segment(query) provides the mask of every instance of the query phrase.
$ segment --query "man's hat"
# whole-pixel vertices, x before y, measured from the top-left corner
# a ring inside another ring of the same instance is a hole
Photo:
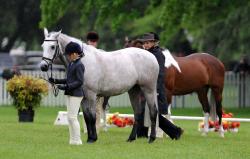
[[[142,37],[141,39],[137,39],[143,42],[150,41],[157,41],[155,42],[159,41],[159,37],[156,33],[152,32],[148,32],[150,33],[145,33]]]
[[[66,55],[71,53],[75,53],[82,54],[82,50],[79,44],[74,42],[71,42],[67,44],[65,49],[65,53]]]
[[[99,40],[99,35],[95,32],[91,31],[93,32],[88,32],[87,36],[86,37],[87,41],[91,41],[95,42]]]

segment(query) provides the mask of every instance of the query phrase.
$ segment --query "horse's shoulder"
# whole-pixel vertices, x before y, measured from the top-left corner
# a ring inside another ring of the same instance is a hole
[[[178,71],[176,67],[172,65],[169,67],[165,67],[166,71],[167,69],[167,74],[168,76],[172,76],[175,75]]]

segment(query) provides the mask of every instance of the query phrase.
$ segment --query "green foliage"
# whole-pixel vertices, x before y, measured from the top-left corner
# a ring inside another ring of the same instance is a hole
[[[40,27],[49,27],[57,23],[58,19],[59,21],[61,17],[62,18],[67,11],[70,0],[42,0],[41,3],[42,17],[42,21],[40,23]]]
[[[13,99],[13,103],[18,110],[22,110],[30,108],[29,107],[33,108],[38,107],[42,99],[42,96],[48,94],[48,86],[46,82],[44,80],[31,77],[27,76],[14,76],[14,77],[10,79],[7,83],[7,90],[10,94]]]
[[[250,37],[249,28],[250,24],[249,15],[250,6],[250,2],[246,0],[238,1],[232,1],[214,0],[210,1],[196,0],[183,1],[179,0],[165,0],[165,9],[162,19],[163,23],[162,26],[165,26],[165,32],[172,38],[171,34],[175,34],[181,27],[187,30],[189,35],[193,37],[193,46],[197,48],[200,51],[204,51],[208,52],[217,56],[225,62],[237,57],[240,57],[240,54],[244,54],[248,52],[250,45],[246,42]]]
[[[41,20],[40,17],[40,0],[1,0],[0,11],[0,47],[0,52],[8,52],[13,48],[18,47],[21,45],[28,49],[34,48],[39,43],[41,39],[41,30],[39,30],[38,25],[39,21]]]
[[[181,30],[185,30],[185,36],[191,38],[192,47],[201,52],[207,52],[216,56],[217,56],[225,62],[234,59],[239,58],[241,54],[246,54],[250,48],[249,40],[250,36],[249,30],[250,22],[249,16],[250,10],[250,2],[246,0],[235,1],[231,0],[212,0],[208,1],[200,0],[190,0],[186,1],[180,0],[118,0],[114,1],[110,0],[105,1],[101,0],[71,1],[64,0],[59,2],[59,0],[50,1],[48,0],[42,0],[41,8],[42,10],[42,26],[50,26],[73,10],[67,8],[69,7],[76,6],[80,8],[75,12],[79,11],[81,22],[85,21],[85,25],[88,25],[87,30],[96,30],[102,34],[101,36],[106,43],[110,43],[114,50],[117,45],[113,45],[113,40],[118,41],[118,45],[122,46],[122,41],[120,39],[127,35],[130,36],[134,36],[139,35],[145,32],[152,31],[158,32],[161,36],[161,46],[168,46],[177,36]],[[179,47],[172,47],[172,51],[176,51]],[[106,37],[106,35],[115,37],[111,39]],[[54,10],[60,11],[55,15]],[[177,42],[177,44],[181,44],[181,42]]]

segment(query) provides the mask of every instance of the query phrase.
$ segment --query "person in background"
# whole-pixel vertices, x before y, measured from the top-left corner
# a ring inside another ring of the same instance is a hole
[[[101,120],[103,118],[101,117],[106,118],[103,106],[104,101],[104,97],[97,97],[96,104],[96,129],[98,134],[100,130],[102,126]],[[93,47],[97,48],[99,39],[99,37],[98,33],[97,33],[93,31],[89,32],[88,32],[86,36],[87,44],[90,45],[95,46]],[[102,120],[105,122],[106,121],[106,119]],[[85,129],[84,132],[86,132]],[[105,124],[107,123],[105,123],[103,123]]]
[[[78,44],[74,42],[70,42],[70,43],[66,45],[65,52],[65,53],[70,61],[67,71],[65,79],[60,79],[48,78],[51,83],[59,84],[57,86],[59,90],[63,90],[66,92],[64,93],[67,97],[66,99],[67,113],[67,117],[69,124],[69,131],[70,137],[69,144],[72,145],[81,145],[82,143],[80,132],[80,125],[78,120],[77,117],[80,106],[80,104],[84,96],[83,86],[84,80],[84,74],[85,68],[81,61],[82,50],[79,44]]]
[[[248,60],[246,56],[243,56],[238,64],[235,66],[233,71],[236,73],[240,73],[242,75],[248,73],[249,75],[250,71],[250,63],[249,65]]]
[[[96,49],[98,44],[99,38],[99,37],[98,33],[97,33],[93,31],[89,32],[88,31],[86,38],[88,46],[89,45],[91,45],[95,47]]]
[[[246,101],[248,97],[247,96],[247,79],[248,79],[247,77],[250,73],[250,64],[249,64],[247,56],[243,56],[240,60],[240,62],[236,65],[235,66],[233,70],[235,74],[239,77],[239,83],[238,92],[238,96],[239,96],[241,100],[239,100],[239,107],[246,107]]]
[[[18,66],[15,65],[11,68],[13,69],[8,69],[8,68],[3,70],[3,72],[1,76],[4,78],[2,79],[8,80],[15,76],[16,74],[16,76],[20,76],[21,74],[20,70],[19,70]]]
[[[165,61],[165,57],[162,52],[164,50],[159,47],[159,36],[155,33],[151,32],[149,33],[145,33],[142,38],[143,39],[139,39],[143,42],[143,48],[153,54],[156,58],[158,62],[159,66],[159,72],[157,82],[157,90],[158,96],[157,94],[158,103],[159,123],[159,127],[165,132],[173,139],[174,139],[178,140],[183,133],[183,129],[175,125],[166,118],[168,114],[168,104],[166,98],[166,91],[164,82],[165,72],[165,65],[164,67]],[[158,129],[157,133],[158,133],[157,137],[161,137],[163,136],[163,132]],[[145,118],[147,118],[146,115]]]

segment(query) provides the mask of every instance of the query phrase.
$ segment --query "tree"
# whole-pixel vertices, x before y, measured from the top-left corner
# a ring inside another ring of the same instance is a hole
[[[40,2],[39,0],[33,1],[35,0],[12,0],[4,1],[6,0],[1,0],[0,3],[1,3],[0,8],[0,17],[1,15],[0,24],[1,22],[0,31],[0,52],[9,52],[15,45],[19,45],[24,42],[27,49],[31,48],[35,46],[35,44],[40,43],[42,33],[38,25],[40,20]]]
[[[164,14],[162,19],[164,23],[162,25],[166,27],[169,34],[176,33],[178,29],[183,28],[187,30],[189,35],[193,36],[193,45],[200,51],[205,51],[217,56],[225,62],[227,62],[234,58],[239,58],[243,54],[247,53],[250,48],[250,44],[247,42],[250,37],[250,32],[248,28],[250,27],[250,21],[249,17],[250,9],[250,2],[247,0],[236,1],[214,0],[210,1],[196,0],[183,1],[179,0],[166,0],[165,3],[165,9]]]
[[[237,1],[215,0],[206,1],[202,0],[190,0],[186,1],[180,0],[132,0],[134,1],[118,0],[115,1],[111,0],[96,0],[76,1],[62,0],[59,4],[59,0],[49,1],[51,0],[42,0],[42,12],[43,13],[42,24],[51,24],[51,20],[58,20],[64,17],[70,9],[66,8],[73,5],[79,6],[80,14],[81,19],[89,20],[91,28],[97,29],[104,34],[109,33],[108,36],[114,36],[118,39],[126,35],[134,36],[149,31],[154,31],[160,33],[161,37],[161,45],[166,46],[173,43],[173,39],[177,37],[181,30],[184,30],[185,35],[194,48],[201,52],[207,52],[216,56],[226,62],[232,59],[236,59],[242,54],[246,54],[250,48],[249,40],[250,38],[250,21],[249,17],[250,9],[250,1],[246,0]],[[56,5],[59,10],[59,14],[53,14],[53,5]],[[43,9],[45,3],[47,10]],[[176,45],[173,49],[179,49]]]
[[[128,35],[127,31],[132,21],[137,17],[142,16],[140,11],[144,9],[147,4],[149,3],[148,0],[145,1],[141,0],[135,0],[125,4],[126,1],[122,0],[113,1],[111,0],[104,1],[100,0],[92,0],[80,1],[56,0],[42,0],[41,6],[42,12],[42,20],[40,24],[40,28],[46,27],[53,28],[58,24],[57,22],[65,18],[67,14],[73,11],[79,13],[80,17],[78,20],[81,23],[77,26],[72,26],[72,30],[82,30],[79,32],[87,32],[91,30],[95,30],[99,33],[101,38],[100,45],[101,48],[109,50],[120,49],[124,44],[124,37]],[[58,12],[56,15],[54,12],[56,9]],[[140,6],[136,10],[136,6]],[[131,8],[128,12],[127,8]],[[79,25],[84,26],[79,28]],[[79,37],[79,34],[74,36]]]

